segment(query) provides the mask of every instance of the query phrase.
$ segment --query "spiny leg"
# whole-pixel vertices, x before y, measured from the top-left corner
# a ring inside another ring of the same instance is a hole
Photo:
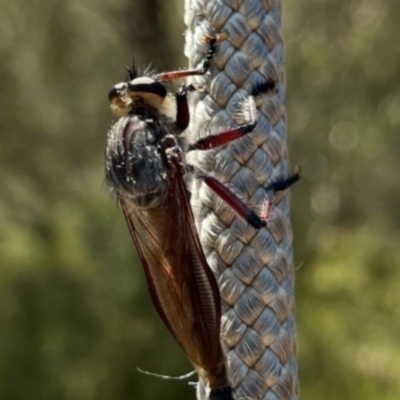
[[[209,175],[202,173],[194,175],[198,178],[202,179],[211,190],[217,195],[235,211],[240,216],[256,229],[259,229],[266,226],[266,222],[261,219],[254,211],[250,210],[246,204],[240,199],[229,189],[215,178]]]
[[[228,143],[242,137],[251,132],[252,132],[257,122],[257,116],[254,99],[251,95],[248,99],[249,115],[249,122],[241,124],[235,127],[226,129],[219,132],[213,135],[207,136],[200,139],[194,143],[188,146],[187,152],[195,150],[207,150],[215,148]]]
[[[300,167],[296,167],[294,174],[285,180],[276,182],[268,187],[267,190],[273,190],[274,193],[272,199],[268,199],[263,206],[261,218],[255,213],[247,207],[247,205],[225,186],[213,177],[202,173],[196,176],[202,179],[213,191],[254,228],[259,229],[266,226],[274,204],[275,196],[275,192],[287,189],[291,185],[299,180],[301,171]],[[276,90],[274,81],[270,80],[265,82],[259,83],[252,91],[252,96],[249,97],[249,122],[237,126],[217,133],[201,139],[194,143],[188,146],[187,152],[194,150],[205,150],[214,148],[228,143],[247,134],[253,130],[257,122],[256,107],[254,97]],[[191,166],[186,167],[193,168]]]
[[[207,150],[226,144],[239,138],[253,131],[254,128],[257,122],[257,118],[256,103],[255,99],[263,94],[272,93],[276,93],[276,82],[272,79],[264,81],[258,82],[252,87],[251,94],[248,99],[248,122],[219,132],[213,135],[207,136],[190,145],[186,151],[199,150]]]
[[[211,65],[211,62],[216,52],[217,42],[224,40],[227,36],[223,33],[222,33],[212,36],[205,35],[204,40],[209,44],[208,50],[199,67],[190,69],[185,69],[183,70],[166,72],[158,74],[154,77],[159,81],[166,81],[175,80],[191,76],[203,75],[207,73]]]

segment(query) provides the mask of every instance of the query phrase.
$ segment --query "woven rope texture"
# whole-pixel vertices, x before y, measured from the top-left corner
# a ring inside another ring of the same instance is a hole
[[[250,227],[225,204],[216,198],[207,187],[198,180],[194,180],[192,190],[192,203],[196,217],[200,236],[209,264],[217,277],[223,302],[222,339],[226,349],[230,379],[236,399],[271,400],[296,400],[298,393],[293,289],[294,277],[292,258],[292,233],[289,218],[289,193],[282,194],[273,210],[268,227],[257,231]],[[284,95],[283,45],[281,27],[280,0],[186,0],[185,20],[187,27],[185,52],[192,67],[198,65],[207,50],[203,35],[223,31],[228,38],[220,43],[209,75],[192,80],[198,84],[204,85],[206,89],[192,105],[191,141],[224,127],[237,125],[237,113],[255,83],[273,79],[277,81],[278,94],[265,94],[258,103],[258,123],[254,132],[222,149],[196,153],[189,161],[216,176],[259,214],[267,195],[264,187],[274,181],[287,177],[288,173]],[[200,382],[197,393],[199,400],[206,399],[206,391]]]

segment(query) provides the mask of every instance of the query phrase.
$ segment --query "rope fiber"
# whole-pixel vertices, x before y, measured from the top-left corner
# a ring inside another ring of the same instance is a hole
[[[276,92],[260,96],[261,100],[257,101],[258,122],[253,132],[221,149],[192,153],[188,159],[202,170],[210,172],[232,190],[260,215],[262,205],[267,195],[265,188],[277,181],[288,177],[288,153],[286,141],[286,118],[284,105],[285,79],[283,64],[283,44],[281,28],[281,5],[279,0],[185,0],[185,22],[187,26],[185,52],[191,67],[198,66],[207,50],[203,37],[218,32],[226,33],[226,39],[219,43],[216,56],[212,61],[211,74],[195,78],[191,81],[206,88],[192,103],[189,137],[191,142],[220,127],[235,126],[239,107],[257,85],[270,81],[276,82]],[[201,180],[194,180],[192,190],[192,204],[200,237],[208,262],[218,280],[222,301],[222,340],[226,351],[229,376],[235,399],[270,400],[296,400],[298,395],[294,307],[294,272],[292,260],[292,232],[289,217],[289,192],[285,191],[277,197],[267,227],[258,231],[250,227],[222,201],[217,199]],[[197,392],[198,400],[207,400],[207,390],[200,380]]]

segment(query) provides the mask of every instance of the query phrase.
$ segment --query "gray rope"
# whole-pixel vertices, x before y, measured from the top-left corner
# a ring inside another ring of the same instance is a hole
[[[292,233],[289,218],[289,196],[287,192],[278,198],[267,228],[257,232],[240,219],[226,204],[216,198],[204,184],[195,180],[192,190],[192,202],[200,236],[209,264],[217,277],[223,302],[222,337],[226,352],[230,379],[236,399],[295,400],[298,392],[294,311],[294,273],[292,261]],[[193,105],[190,137],[192,141],[220,127],[232,126],[237,123],[234,118],[239,104],[245,100],[254,84],[271,78],[277,80],[278,93],[264,96],[258,106],[258,124],[253,133],[221,150],[198,152],[189,161],[205,170],[210,171],[235,192],[260,214],[261,205],[266,198],[265,186],[277,179],[288,177],[285,110],[283,105],[285,90],[284,86],[283,49],[279,0],[185,0],[185,20],[187,27],[185,52],[191,66],[197,66],[208,48],[203,39],[204,35],[224,31],[228,38],[220,43],[211,70],[211,75],[193,79],[195,83],[204,85],[207,89]],[[200,381],[197,393],[199,400],[206,399],[206,389]]]

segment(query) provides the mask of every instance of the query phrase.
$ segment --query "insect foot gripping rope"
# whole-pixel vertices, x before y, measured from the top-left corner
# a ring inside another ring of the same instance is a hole
[[[286,178],[278,180],[272,183],[265,188],[267,192],[272,192],[265,201],[262,207],[261,218],[264,224],[268,224],[270,217],[271,213],[276,201],[276,192],[283,191],[289,188],[295,183],[300,180],[301,176],[301,167],[297,165],[294,170],[293,174]]]

